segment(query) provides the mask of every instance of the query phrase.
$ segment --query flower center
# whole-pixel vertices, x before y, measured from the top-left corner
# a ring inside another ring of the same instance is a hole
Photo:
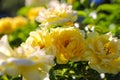
[[[64,43],[64,47],[67,47],[70,41],[68,40],[67,39]]]
[[[104,49],[106,53],[106,55],[112,54],[114,51],[112,49],[111,42],[109,42],[104,45]]]

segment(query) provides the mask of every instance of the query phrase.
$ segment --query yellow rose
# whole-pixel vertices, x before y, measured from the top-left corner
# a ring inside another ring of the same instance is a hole
[[[57,51],[56,55],[57,61],[59,64],[64,64],[68,62],[69,60],[72,61],[79,61],[79,57],[84,53],[85,49],[84,39],[82,34],[79,29],[72,27],[68,27],[70,28],[54,28],[50,30],[51,35],[53,39],[53,43],[56,47],[56,51]]]
[[[74,20],[75,22],[77,18],[77,12],[73,10],[72,11],[72,6],[69,5],[69,6],[65,4],[58,4],[54,7],[51,7],[40,12],[38,18],[37,16],[37,21],[41,23],[41,26],[50,27],[61,26],[66,25],[68,25],[71,24],[69,25],[73,24]]]
[[[116,73],[120,71],[120,58],[119,60],[120,56],[120,40],[116,38],[113,38],[111,34],[100,35],[96,32],[91,32],[93,33],[89,33],[88,36],[87,40],[86,41],[87,47],[87,51],[86,51],[84,55],[83,53],[82,59],[84,60],[88,60],[89,62],[90,67],[101,73]]]
[[[27,15],[27,18],[34,21],[35,20],[36,20],[37,15],[38,17],[39,12],[45,9],[44,7],[35,7],[31,8]]]
[[[0,21],[0,34],[7,33],[11,33],[12,31],[12,25],[13,21],[12,23],[13,19],[9,17],[5,17],[7,18],[1,18]]]
[[[39,49],[44,49],[45,50],[47,54],[54,54],[55,55],[56,54],[56,50],[52,42],[52,37],[50,35],[49,31],[46,29],[41,29],[43,30],[38,30],[31,32],[30,31],[30,35],[24,44],[29,44],[35,47],[35,46],[39,46],[41,48]]]
[[[66,63],[70,60],[71,61],[78,61],[80,60],[80,56],[84,53],[85,49],[84,39],[82,34],[79,29],[72,27],[68,27],[70,28],[51,28],[49,32],[48,29],[44,28],[43,29],[34,31],[30,33],[30,35],[26,41],[23,45],[29,44],[33,46],[33,47],[37,46],[44,50],[46,53],[47,54],[51,54],[55,56],[56,56],[57,60],[58,63],[62,64]]]

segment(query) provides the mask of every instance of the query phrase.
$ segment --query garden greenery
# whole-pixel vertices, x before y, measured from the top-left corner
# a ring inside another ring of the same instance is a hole
[[[118,80],[120,76],[120,37],[120,23],[119,25],[120,17],[120,11],[119,0],[111,2],[111,4],[105,4],[97,5],[93,2],[90,3],[89,0],[69,0],[63,1],[51,0],[45,1],[41,0],[35,2],[35,0],[31,0],[31,4],[27,2],[30,0],[26,0],[26,6],[21,8],[16,14],[18,15],[14,17],[6,17],[0,19],[0,37],[1,35],[0,44],[0,80]],[[44,3],[40,5],[41,1]]]

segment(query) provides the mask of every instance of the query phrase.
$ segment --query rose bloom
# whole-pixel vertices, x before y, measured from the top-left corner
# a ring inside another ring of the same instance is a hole
[[[42,80],[48,76],[49,69],[53,66],[54,62],[53,61],[53,56],[51,55],[46,55],[44,51],[45,50],[42,50],[38,47],[33,47],[29,45],[22,45],[19,47],[13,50],[9,45],[8,41],[7,40],[7,36],[3,36],[0,41],[0,69],[1,73],[6,74],[13,76],[19,75],[21,74],[25,79],[26,80]]]
[[[1,18],[0,21],[0,34],[11,33],[12,31],[12,23],[13,19],[9,17],[5,17],[7,18]]]
[[[120,40],[116,38],[113,38],[111,34],[110,33],[108,34],[100,35],[96,32],[92,32],[90,33],[89,33],[87,38],[86,41],[87,49],[85,53],[82,57],[82,60],[86,60],[89,61],[89,64],[91,68],[96,70],[97,71],[101,73],[112,73],[114,74],[119,72],[120,70]]]
[[[40,12],[38,18],[37,16],[37,21],[41,23],[41,26],[50,27],[61,26],[70,24],[71,27],[71,23],[72,25],[75,20],[76,22],[77,16],[77,12],[73,10],[72,11],[72,6],[65,4],[58,4],[55,6],[49,7],[49,8],[44,10]]]
[[[62,64],[64,64],[68,62],[69,61],[79,61],[79,57],[84,53],[85,49],[84,39],[83,35],[79,29],[74,27],[63,28],[61,27],[59,28],[54,28],[50,30],[50,35],[52,36],[53,40],[53,44],[55,45],[57,53],[56,51],[56,57],[57,63]]]
[[[48,30],[43,28],[44,29],[39,29],[35,31],[30,32],[30,35],[27,39],[25,43],[22,44],[24,45],[28,44],[33,46],[33,47],[37,46],[41,48],[39,49],[45,49],[43,50],[47,53],[45,54],[50,54],[55,55],[56,54],[56,50],[55,47],[52,42],[52,36],[51,38],[50,34]]]
[[[34,7],[30,9],[27,14],[27,18],[34,21],[38,15],[40,11],[41,11],[46,8],[42,7]]]

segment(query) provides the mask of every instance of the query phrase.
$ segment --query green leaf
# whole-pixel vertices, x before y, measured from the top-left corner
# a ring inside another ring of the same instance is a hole
[[[18,46],[23,42],[26,40],[29,35],[30,32],[34,30],[38,27],[38,24],[36,23],[28,23],[27,25],[22,27],[18,29],[8,36],[9,41],[11,46],[13,47]]]
[[[19,15],[26,16],[28,12],[32,7],[23,7],[20,9],[19,10],[17,13],[17,15]]]
[[[87,17],[86,16],[88,15],[84,12],[86,11],[78,10],[80,11],[77,11],[79,16]]]
[[[7,76],[8,75],[2,75],[1,77],[0,75],[0,80],[9,80]]]
[[[119,4],[102,4],[104,5],[100,5],[97,9],[97,12],[104,11],[111,13],[117,11],[115,10],[120,10],[120,8]]]

